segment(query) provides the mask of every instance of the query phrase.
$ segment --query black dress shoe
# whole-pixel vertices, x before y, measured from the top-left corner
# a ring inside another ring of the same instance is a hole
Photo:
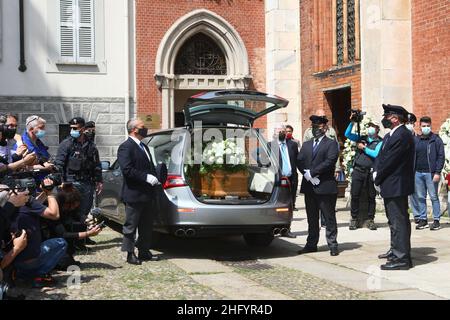
[[[127,262],[130,264],[137,265],[141,265],[142,263],[134,253],[130,252],[129,252],[127,256]]]
[[[395,258],[395,256],[392,250],[391,249],[386,252],[386,253],[378,255],[379,260],[380,259],[384,259]]]
[[[141,261],[158,261],[161,259],[157,256],[155,256],[148,252],[141,254],[140,252],[138,255],[138,259]]]
[[[395,259],[397,260],[387,262],[387,263],[380,266],[381,270],[410,270],[408,269],[412,268],[412,261],[409,259]]]
[[[332,247],[334,248],[330,248],[330,255],[333,256],[337,256],[339,255],[339,251],[337,247]]]
[[[317,247],[315,248],[313,248],[305,246],[304,248],[298,251],[298,254],[304,254],[309,253],[316,252],[318,251]]]

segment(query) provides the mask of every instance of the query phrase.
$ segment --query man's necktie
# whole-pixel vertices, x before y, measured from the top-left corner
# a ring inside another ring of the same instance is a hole
[[[388,140],[389,140],[391,136],[388,132],[388,134],[386,134],[383,140],[382,150],[383,149],[384,149],[387,144]]]
[[[281,145],[282,164],[282,172],[283,176],[290,176],[291,174],[291,170],[288,156],[286,144],[284,141]]]
[[[314,141],[313,150],[313,158],[316,154],[316,153],[319,143],[319,139],[315,139]]]

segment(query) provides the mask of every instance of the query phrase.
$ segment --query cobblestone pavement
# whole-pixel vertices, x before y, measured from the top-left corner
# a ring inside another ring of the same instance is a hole
[[[278,266],[263,264],[255,262],[235,263],[231,264],[238,273],[262,285],[283,293],[295,299],[302,300],[362,300],[375,299],[372,296],[341,286],[330,281],[327,281],[300,271]]]
[[[80,253],[75,258],[82,262],[80,287],[76,289],[76,273],[59,272],[55,275],[58,285],[54,288],[31,289],[29,284],[20,282],[11,292],[13,296],[24,294],[27,299],[72,299],[76,300],[105,299],[173,299],[177,300],[206,299],[228,299],[234,297],[220,292],[220,287],[210,288],[195,281],[196,276],[227,278],[230,273],[222,272],[219,268],[218,272],[203,272],[196,269],[190,270],[183,270],[170,261],[175,258],[201,259],[201,265],[205,265],[210,261],[230,269],[231,273],[241,276],[272,291],[294,299],[368,299],[370,296],[299,271],[258,262],[258,257],[287,256],[287,251],[279,247],[251,250],[240,238],[232,239],[181,239],[168,238],[162,239],[163,247],[157,250],[162,253],[163,260],[156,262],[147,262],[140,266],[133,266],[125,263],[124,255],[120,250],[121,235],[109,229],[105,229],[103,233],[94,239],[98,241],[89,254]]]

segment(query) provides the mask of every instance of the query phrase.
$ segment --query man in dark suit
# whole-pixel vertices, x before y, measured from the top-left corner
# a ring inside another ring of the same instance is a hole
[[[339,255],[337,239],[336,204],[338,190],[335,175],[335,168],[339,153],[338,144],[333,140],[325,136],[328,121],[326,117],[313,116],[309,117],[312,123],[313,139],[308,141],[304,142],[298,156],[297,163],[298,168],[303,175],[302,183],[300,192],[305,195],[305,202],[308,224],[308,236],[306,245],[298,254],[316,252],[319,239],[320,228],[319,221],[319,210],[323,213],[325,219],[326,229],[326,237],[328,245],[330,249],[330,255],[335,256]]]
[[[277,129],[277,134],[275,135],[275,139],[270,142],[269,147],[271,151],[275,154],[279,164],[281,170],[282,176],[287,177],[290,182],[291,194],[292,198],[293,210],[295,207],[296,196],[298,181],[298,176],[296,164],[299,149],[298,145],[295,141],[291,139],[287,139],[286,132],[286,127],[281,128]],[[291,238],[296,238],[296,236],[290,232],[282,235]]]
[[[408,196],[414,192],[414,160],[415,150],[413,138],[410,131],[404,126],[408,113],[402,106],[388,105],[383,104],[384,112],[384,117],[382,121],[383,126],[392,130],[383,138],[383,146],[381,150],[373,173],[375,185],[380,187],[381,195],[384,199],[385,208],[391,233],[391,247],[388,252],[379,256],[379,258],[387,258],[388,262],[380,267],[383,270],[407,270],[412,267],[412,263],[410,254],[411,246],[410,242],[411,232],[411,225],[409,220],[408,205]]]
[[[147,136],[148,129],[144,125],[144,121],[137,119],[128,120],[127,127],[129,138],[121,144],[118,150],[118,160],[124,179],[122,189],[122,200],[126,206],[126,219],[123,229],[123,237],[122,251],[127,251],[127,263],[134,264],[140,265],[142,261],[156,261],[160,259],[156,256],[153,256],[150,250],[153,226],[155,201],[155,186],[159,184],[149,148],[140,141]],[[135,244],[136,230],[138,230],[138,235],[137,246],[139,252],[137,257],[134,252]]]

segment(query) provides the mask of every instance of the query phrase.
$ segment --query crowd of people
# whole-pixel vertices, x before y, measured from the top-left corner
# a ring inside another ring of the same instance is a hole
[[[32,286],[38,288],[54,284],[54,278],[50,275],[53,270],[66,270],[68,266],[81,264],[73,258],[76,250],[87,250],[86,244],[96,244],[90,238],[99,234],[103,226],[89,221],[88,217],[93,203],[94,194],[102,191],[102,173],[98,150],[94,143],[95,123],[91,122],[85,123],[84,118],[74,117],[69,123],[71,128],[70,135],[59,146],[56,157],[52,158],[47,147],[42,140],[46,134],[46,120],[35,115],[26,118],[25,129],[22,134],[17,133],[17,118],[13,113],[0,116],[0,273],[0,298],[5,293],[8,287],[17,279],[31,282]]]
[[[0,115],[0,242],[0,298],[15,278],[30,281],[35,288],[54,284],[51,272],[56,269],[66,270],[68,266],[81,264],[73,258],[77,250],[87,250],[86,244],[96,244],[91,238],[99,234],[103,226],[88,218],[96,195],[103,189],[101,161],[95,142],[95,123],[76,117],[70,120],[70,136],[60,143],[56,156],[52,157],[42,139],[46,136],[46,120],[36,115],[28,117],[25,123],[25,129],[21,134],[17,132],[18,120],[14,114]],[[370,230],[378,229],[374,221],[377,192],[383,197],[391,234],[391,245],[388,251],[378,257],[389,261],[380,268],[387,270],[409,269],[412,265],[410,253],[411,228],[408,209],[412,209],[417,229],[439,230],[441,211],[438,195],[438,187],[445,160],[443,140],[432,131],[432,120],[425,115],[419,119],[420,130],[415,129],[416,117],[400,106],[383,105],[384,113],[381,123],[389,131],[382,139],[380,135],[380,124],[374,120],[369,123],[366,136],[353,129],[362,120],[352,114],[345,136],[356,143],[357,153],[354,160],[351,181],[351,208],[350,231],[358,228],[361,195],[367,195],[369,221],[367,225]],[[323,111],[310,116],[311,126],[305,131],[303,142],[293,138],[293,127],[288,125],[278,130],[274,143],[279,147],[280,168],[283,176],[290,178],[294,211],[299,180],[298,171],[303,177],[299,193],[304,193],[308,227],[308,236],[305,245],[299,254],[316,252],[321,226],[326,228],[326,239],[332,256],[339,255],[337,236],[338,232],[336,219],[337,181],[341,171],[337,136]],[[160,183],[147,146],[141,142],[149,132],[140,119],[132,119],[126,124],[129,137],[118,149],[118,159],[124,178],[122,197],[126,205],[126,221],[123,227],[124,238],[122,248],[127,254],[127,263],[140,265],[142,261],[156,261],[160,258],[150,253],[151,231],[144,227],[152,224],[142,213],[145,208],[153,206],[152,188]],[[426,197],[428,192],[432,201],[433,223],[428,224]],[[135,243],[139,251],[138,255],[134,255]],[[294,238],[294,233],[289,232],[285,236]],[[445,180],[450,186],[450,174]],[[137,231],[140,239],[135,241]],[[143,205],[135,206],[137,201]]]
[[[383,105],[384,113],[381,123],[388,132],[384,137],[380,137],[380,124],[376,121],[370,121],[365,135],[354,127],[360,127],[363,117],[358,111],[352,112],[349,124],[345,132],[345,137],[355,142],[357,151],[351,166],[351,214],[349,229],[354,230],[360,227],[363,214],[360,207],[363,199],[367,202],[368,229],[375,230],[376,195],[380,194],[384,201],[385,209],[391,231],[391,247],[386,253],[378,255],[380,259],[388,259],[387,263],[380,267],[385,270],[404,270],[412,267],[410,252],[411,226],[409,220],[409,210],[413,212],[416,229],[420,230],[429,227],[432,231],[440,229],[441,210],[438,195],[438,189],[445,161],[444,145],[442,139],[432,131],[432,119],[426,115],[419,119],[420,128],[416,131],[415,125],[417,118],[402,107],[393,105]],[[305,132],[302,144],[292,137],[293,127],[288,125],[276,130],[279,147],[280,167],[283,175],[289,177],[294,206],[297,195],[298,171],[303,175],[300,192],[304,195],[308,226],[308,235],[306,244],[299,254],[316,252],[319,236],[320,226],[326,227],[326,239],[332,256],[339,255],[336,218],[337,182],[341,168],[339,158],[339,145],[336,133],[332,127],[328,126],[328,120],[323,110],[320,110],[310,117],[311,125]],[[433,220],[429,225],[426,202],[428,192],[432,204]],[[450,173],[444,178],[450,191]],[[296,237],[290,231],[286,237]]]

